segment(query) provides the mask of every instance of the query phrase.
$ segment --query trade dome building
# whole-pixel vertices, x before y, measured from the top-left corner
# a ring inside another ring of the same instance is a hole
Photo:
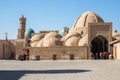
[[[119,50],[115,47],[119,47],[120,38],[120,34],[116,31],[118,30],[112,31],[112,22],[106,22],[99,16],[95,13],[90,11],[84,13],[82,15],[77,18],[71,29],[68,29],[66,26],[63,30],[62,35],[56,30],[57,31],[40,31],[39,33],[35,33],[33,29],[29,28],[30,29],[26,29],[26,17],[25,19],[23,15],[19,20],[20,20],[20,27],[18,30],[18,36],[16,40],[11,41],[11,42],[15,47],[15,51],[14,51],[16,60],[17,59],[19,59],[19,54],[20,56],[22,52],[23,53],[25,54],[25,58],[29,59],[46,60],[69,60],[90,59],[91,57],[91,53],[95,56],[97,53],[98,55],[98,59],[100,59],[100,52],[105,52],[107,53],[107,57],[110,53],[116,59],[120,59],[120,55],[118,52]]]

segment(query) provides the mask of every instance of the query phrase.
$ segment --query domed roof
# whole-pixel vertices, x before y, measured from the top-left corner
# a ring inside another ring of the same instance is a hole
[[[49,39],[45,39],[44,37],[43,47],[48,47],[57,46],[56,42],[58,42],[60,40],[54,37],[50,37]]]
[[[88,35],[87,33],[84,37],[79,40],[78,46],[84,46],[88,44]]]
[[[78,46],[78,43],[80,39],[79,37],[73,36],[74,37],[70,37],[65,43],[65,46]]]
[[[36,35],[32,36],[31,41],[32,42],[41,40],[45,35],[46,34],[41,34],[43,33],[39,34],[34,34]]]
[[[60,35],[64,36],[64,30],[63,28],[60,32]]]
[[[72,32],[68,33],[65,37],[65,41],[71,37],[73,36],[81,38],[81,35],[77,32]]]
[[[46,47],[57,46],[61,46],[62,45],[60,40],[62,36],[56,32],[51,32],[46,34],[39,33],[41,34],[35,34],[31,39],[31,46],[34,47]]]
[[[61,38],[62,36],[56,32],[50,32],[45,35],[45,39],[49,39],[49,37],[52,37]]]
[[[87,27],[88,25],[88,23],[93,23],[104,22],[103,19],[93,12],[89,11],[84,13],[79,17],[78,18],[73,26],[73,28]]]
[[[43,47],[58,46],[59,46],[58,41],[59,43],[62,36],[59,34],[55,32],[49,32],[51,33],[46,34],[43,41]]]
[[[33,47],[37,47],[35,46],[37,45],[39,41],[36,41],[30,44],[32,48]]]
[[[25,36],[31,36],[32,33],[34,33],[34,30],[30,28],[28,28],[25,32]]]
[[[44,38],[43,38],[37,43],[36,47],[42,47],[43,46],[43,42]]]

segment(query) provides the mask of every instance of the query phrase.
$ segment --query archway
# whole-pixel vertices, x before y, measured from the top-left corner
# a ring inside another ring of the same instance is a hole
[[[102,36],[100,35],[96,37],[91,41],[91,51],[95,57],[95,59],[98,58],[99,60],[100,56],[100,52],[108,52],[108,41],[106,40],[107,39]]]

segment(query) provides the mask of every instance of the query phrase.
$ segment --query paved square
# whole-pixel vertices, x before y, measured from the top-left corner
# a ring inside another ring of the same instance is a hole
[[[120,80],[120,60],[70,60],[58,60],[54,61],[50,60],[34,61],[19,61],[11,60],[13,61],[7,60],[0,60],[0,80]]]

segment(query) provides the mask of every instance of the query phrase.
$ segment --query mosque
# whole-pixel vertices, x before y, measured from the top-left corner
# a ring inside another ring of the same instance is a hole
[[[20,22],[20,26],[18,30],[18,34],[17,39],[9,40],[0,40],[0,58],[3,59],[8,59],[14,57],[15,59],[19,59],[19,56],[23,54],[25,55],[25,59],[34,60],[71,60],[90,59],[91,57],[91,53],[95,56],[97,53],[98,55],[98,60],[100,57],[100,52],[106,52],[108,56],[109,55],[113,55],[114,59],[120,59],[120,55],[119,51],[120,45],[120,33],[117,32],[117,30],[112,31],[112,22],[106,22],[99,16],[95,13],[90,11],[88,11],[84,13],[77,18],[71,29],[64,27],[64,28],[62,33],[58,33],[60,32],[56,30],[50,31],[40,31],[39,33],[35,33],[35,32],[32,28],[26,29],[26,17],[25,19],[23,15],[19,20]]]

